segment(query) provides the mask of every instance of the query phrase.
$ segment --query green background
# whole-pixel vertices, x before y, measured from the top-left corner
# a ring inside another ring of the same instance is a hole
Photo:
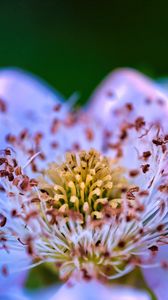
[[[9,66],[17,66],[31,71],[45,79],[68,98],[74,91],[79,91],[81,95],[81,101],[87,100],[92,91],[98,83],[108,72],[117,67],[128,66],[136,68],[154,77],[162,76],[168,73],[168,1],[134,0],[116,1],[68,0],[0,0],[0,67]]]

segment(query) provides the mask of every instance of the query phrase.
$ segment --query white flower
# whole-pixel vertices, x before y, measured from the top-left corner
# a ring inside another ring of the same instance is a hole
[[[2,150],[0,154],[0,172],[2,189],[0,203],[1,247],[3,255],[7,256],[6,260],[0,261],[2,271],[12,271],[25,269],[28,263],[33,266],[43,262],[53,262],[59,270],[61,278],[90,279],[108,280],[121,276],[131,271],[135,266],[147,267],[168,267],[165,260],[156,261],[156,254],[167,242],[168,229],[167,198],[168,191],[167,180],[167,144],[168,140],[167,129],[167,99],[164,93],[152,83],[140,77],[131,71],[121,71],[115,74],[103,84],[95,94],[87,112],[72,112],[70,104],[64,104],[50,92],[40,86],[41,94],[34,87],[34,82],[26,76],[16,72],[4,71],[2,75],[2,85],[0,85],[1,107],[0,117],[2,126],[1,136],[2,144]],[[16,104],[10,102],[12,96],[11,91]],[[13,74],[17,79],[14,83]],[[23,77],[23,82],[17,84]]]

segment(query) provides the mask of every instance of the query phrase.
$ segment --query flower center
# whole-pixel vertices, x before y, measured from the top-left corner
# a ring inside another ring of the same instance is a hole
[[[114,160],[103,156],[95,150],[91,149],[90,151],[82,151],[76,154],[74,153],[67,153],[65,162],[60,164],[52,163],[44,173],[44,177],[40,179],[40,188],[43,198],[44,192],[48,209],[56,210],[61,213],[66,213],[74,211],[80,213],[81,217],[85,219],[88,214],[94,219],[102,219],[103,217],[104,208],[107,206],[115,209],[120,207],[122,199],[121,198],[122,191],[127,188],[128,184],[123,175],[124,171],[121,167],[116,167]]]

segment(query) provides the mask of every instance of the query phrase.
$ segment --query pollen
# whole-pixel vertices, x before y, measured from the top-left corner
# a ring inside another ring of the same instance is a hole
[[[121,167],[116,167],[115,161],[102,155],[92,148],[90,151],[81,151],[77,153],[69,152],[66,155],[65,161],[60,164],[54,163],[50,164],[48,169],[44,172],[44,176],[40,180],[40,184],[41,196],[45,195],[45,199],[48,209],[63,213],[74,212],[79,213],[84,221],[88,215],[94,219],[102,219],[104,215],[104,208],[108,206],[115,209],[121,207],[122,197],[122,190],[126,189],[128,185],[127,181],[124,176],[124,171]]]

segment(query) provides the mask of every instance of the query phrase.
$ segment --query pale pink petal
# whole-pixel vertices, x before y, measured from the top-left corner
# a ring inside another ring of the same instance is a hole
[[[22,293],[22,290],[14,288],[9,288],[9,285],[6,291],[7,292],[0,293],[0,299],[5,300],[32,300],[32,299],[28,297],[26,295],[25,296],[23,291]]]
[[[43,112],[45,112],[46,106],[51,106],[55,103],[61,103],[61,96],[53,89],[43,81],[29,73],[27,73],[18,69],[5,69],[0,71],[0,95],[1,99],[5,101],[8,107],[9,105],[9,110],[14,117],[16,116],[19,121],[25,126],[25,121],[27,122],[32,120],[25,120],[26,117],[30,116],[38,115]]]
[[[5,69],[0,71],[0,129],[1,147],[6,143],[5,138],[7,134],[18,134],[18,132],[24,129],[28,129],[32,132],[39,130],[44,127],[46,121],[46,117],[50,115],[54,105],[61,103],[61,97],[55,90],[48,86],[45,82],[41,81],[35,77],[28,73],[16,69]]]
[[[77,283],[73,286],[68,288],[67,284],[60,288],[60,290],[49,300],[104,300],[150,300],[150,296],[145,292],[143,291],[139,291],[135,289],[128,287],[121,286],[107,287],[97,282],[88,282],[90,283],[84,282],[86,283]]]
[[[139,116],[143,116],[147,120],[158,120],[163,119],[163,114],[161,117],[161,112],[164,113],[168,108],[167,91],[161,88],[161,86],[157,84],[153,81],[144,76],[138,72],[130,69],[120,69],[113,72],[109,75],[105,79],[95,91],[92,96],[90,100],[89,107],[89,112],[93,114],[93,116],[104,123],[108,123],[109,122],[115,126],[117,126],[117,119],[112,117],[112,112],[117,108],[124,106],[125,104],[129,104],[133,105],[133,109],[132,113],[128,115],[129,121],[133,117]]]
[[[0,274],[0,291],[7,289],[10,286],[16,287],[17,286],[22,287],[25,282],[27,276],[27,272],[23,271],[22,272],[18,272],[9,276],[9,275],[4,276],[3,274]]]
[[[158,254],[156,258],[156,262],[162,263],[163,267],[159,267],[155,269],[151,268],[143,269],[142,268],[144,276],[148,284],[151,289],[156,295],[158,300],[167,300],[168,298],[168,268],[167,264],[168,260],[168,246],[164,246],[160,247]]]
[[[134,183],[144,188],[150,181],[158,166],[157,155],[158,148],[154,146],[153,141],[156,137],[158,130],[153,124],[160,124],[160,128],[164,128],[163,134],[167,134],[168,126],[167,118],[168,116],[168,101],[167,90],[162,88],[162,87],[138,72],[130,69],[119,69],[119,70],[112,72],[100,85],[96,90],[91,98],[88,110],[91,115],[100,122],[101,125],[104,126],[104,131],[108,133],[108,137],[104,136],[104,153],[112,157],[117,155],[118,148],[115,149],[115,145],[120,143],[122,147],[121,151],[122,153],[120,161],[120,164],[130,170],[136,170],[140,171],[138,176],[134,178]],[[152,154],[148,161],[152,167],[150,168],[149,172],[143,173],[141,166],[144,164],[143,159],[139,159],[145,151],[150,151]],[[131,128],[125,126],[133,124],[139,119],[144,120],[145,124],[144,129],[142,126],[142,130],[135,130],[135,127]],[[129,128],[124,132],[122,128]],[[127,135],[122,138],[123,133]]]
[[[18,271],[18,269],[16,273],[16,269],[14,265],[14,268],[13,266],[17,260],[18,264],[17,262],[17,268],[24,269],[28,264],[30,260],[26,254],[20,251],[20,253],[16,253],[14,250],[11,254],[11,251],[10,253],[6,251],[1,249],[0,252],[0,299],[1,299],[1,294],[12,293],[13,290],[21,291],[25,283],[28,273],[26,270],[22,271]],[[2,298],[2,299],[6,299],[4,298]]]
[[[35,161],[38,169],[40,169],[47,163],[52,161],[61,156],[63,156],[66,151],[78,149],[89,149],[92,147],[100,148],[101,141],[98,128],[91,118],[84,119],[81,115],[76,116],[71,111],[72,102],[61,102],[60,97],[56,92],[45,84],[45,83],[38,80],[33,76],[21,71],[7,69],[0,71],[0,148],[2,149],[9,145],[11,147],[16,151],[18,159],[22,166],[26,165],[30,158],[32,158],[34,154],[41,153],[41,156],[37,156]]]

